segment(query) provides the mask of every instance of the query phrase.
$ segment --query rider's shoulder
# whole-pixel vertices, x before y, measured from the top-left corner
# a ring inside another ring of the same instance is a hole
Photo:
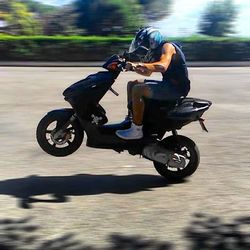
[[[162,47],[165,52],[175,52],[175,48],[173,44],[169,42],[167,42],[163,44],[163,47]]]

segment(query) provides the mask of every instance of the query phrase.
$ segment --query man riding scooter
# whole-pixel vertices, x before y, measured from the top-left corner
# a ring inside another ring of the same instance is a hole
[[[158,30],[151,28],[146,28],[139,31],[131,45],[129,53],[124,53],[124,56],[112,55],[103,65],[104,71],[99,71],[84,78],[72,84],[63,91],[64,99],[70,104],[72,108],[62,108],[49,111],[40,121],[37,127],[36,135],[37,141],[42,149],[50,155],[61,157],[67,156],[75,152],[81,145],[85,135],[87,147],[115,150],[117,152],[127,151],[130,155],[140,155],[147,159],[152,161],[157,172],[164,177],[181,180],[193,174],[199,166],[200,156],[197,145],[188,137],[178,134],[178,130],[192,122],[199,121],[202,129],[207,131],[202,118],[203,113],[207,111],[212,103],[209,101],[196,98],[179,98],[188,94],[190,87],[184,55],[176,44],[165,42]],[[101,100],[109,90],[115,93],[112,87],[120,74],[126,68],[143,75],[149,75],[153,72],[161,72],[163,76],[162,81],[147,80],[130,82],[128,86],[128,103],[132,102],[133,122],[131,127],[131,118],[122,122],[113,124],[107,124],[108,118],[105,110],[100,104]],[[126,63],[137,60],[145,63]],[[146,107],[144,112],[144,104]]]
[[[183,96],[186,97],[190,89],[190,82],[188,78],[188,73],[186,65],[185,57],[180,47],[176,44],[165,41],[159,30],[152,27],[147,27],[139,30],[132,42],[130,46],[129,52],[132,53],[138,49],[138,47],[143,47],[147,49],[146,55],[142,58],[140,63],[136,63],[128,62],[126,66],[127,70],[133,70],[137,73],[144,76],[149,76],[154,72],[158,72],[162,73],[162,81],[150,80],[137,80],[129,82],[127,86],[128,106],[132,105],[132,123],[129,129],[116,131],[116,135],[122,139],[129,140],[141,139],[143,136],[143,119],[145,104],[143,99],[147,98],[164,101],[173,101],[178,99]]]

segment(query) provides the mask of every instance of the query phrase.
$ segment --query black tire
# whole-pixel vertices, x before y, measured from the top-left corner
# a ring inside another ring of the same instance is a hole
[[[198,149],[195,143],[190,139],[184,136],[180,135],[176,136],[171,136],[166,138],[162,141],[160,143],[162,146],[169,150],[171,150],[175,152],[184,156],[186,160],[186,164],[184,168],[171,168],[171,166],[162,164],[154,161],[154,166],[157,172],[162,176],[168,179],[177,180],[181,180],[187,177],[192,175],[195,172],[199,165],[200,159],[200,154]]]
[[[52,111],[42,118],[38,125],[37,129],[36,134],[37,141],[41,148],[47,153],[54,156],[61,157],[69,155],[76,151],[81,145],[84,137],[84,133],[78,121],[76,120],[65,129],[64,134],[60,139],[56,139],[52,136],[70,119],[71,114],[66,114],[62,112]],[[48,128],[51,126],[53,128]],[[54,125],[56,127],[53,129]]]

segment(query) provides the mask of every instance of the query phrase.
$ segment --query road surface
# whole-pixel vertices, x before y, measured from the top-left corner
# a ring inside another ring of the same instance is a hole
[[[209,133],[202,132],[197,122],[187,126],[179,132],[193,139],[200,149],[201,161],[198,170],[191,178],[181,183],[173,183],[166,181],[158,175],[150,161],[126,153],[119,154],[113,151],[87,148],[83,145],[76,153],[65,158],[57,158],[46,154],[39,147],[35,138],[36,127],[39,121],[49,110],[70,106],[64,101],[61,92],[72,83],[101,68],[0,67],[0,133],[1,137],[0,150],[0,246],[11,247],[15,249],[230,249],[249,249],[250,243],[250,78],[250,68],[190,68],[190,76],[192,83],[191,96],[211,100],[213,104],[210,110],[204,114]],[[137,77],[134,73],[122,73],[113,88],[121,94],[118,98],[109,92],[101,102],[107,112],[110,121],[120,121],[126,114],[126,82]],[[160,78],[156,73],[153,78]]]

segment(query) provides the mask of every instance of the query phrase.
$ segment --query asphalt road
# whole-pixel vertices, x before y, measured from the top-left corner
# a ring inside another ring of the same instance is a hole
[[[131,156],[127,153],[118,154],[112,151],[88,148],[83,145],[76,153],[65,158],[57,158],[46,154],[39,147],[35,138],[36,125],[46,112],[53,109],[70,106],[63,100],[61,93],[71,83],[99,70],[101,68],[30,68],[0,67],[0,171],[0,249],[7,246],[12,249],[154,249],[250,249],[250,243],[250,102],[250,68],[190,68],[190,76],[192,83],[191,96],[211,100],[214,104],[204,116],[209,133],[202,132],[198,123],[190,124],[179,132],[193,139],[200,149],[201,161],[197,172],[183,183],[171,183],[160,177],[154,169],[152,162],[142,158]],[[120,93],[119,98],[108,92],[101,103],[106,109],[110,121],[118,121],[124,118],[126,111],[126,82],[137,77],[132,73],[123,73],[113,88]],[[57,198],[56,193],[62,194]]]

